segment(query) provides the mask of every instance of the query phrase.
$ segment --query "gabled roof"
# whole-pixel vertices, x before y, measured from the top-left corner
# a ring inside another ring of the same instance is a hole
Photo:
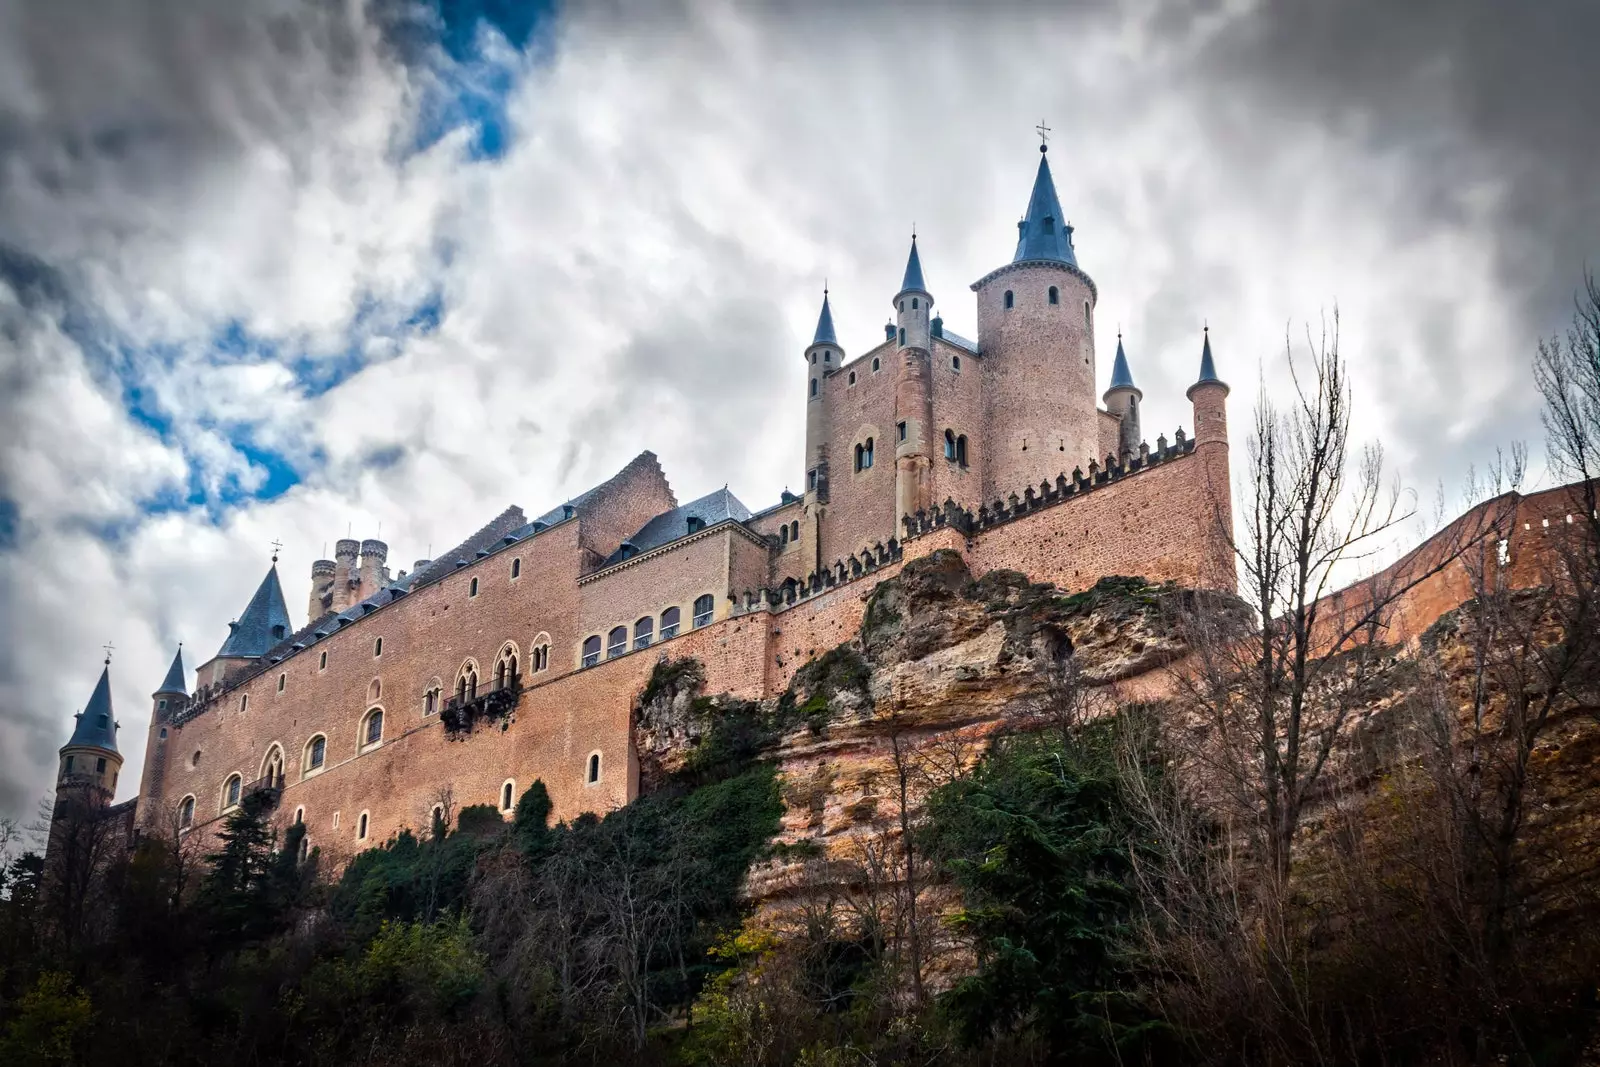
[[[1071,239],[1072,228],[1065,224],[1046,156],[1045,146],[1041,146],[1041,159],[1025,217],[1019,224],[1019,239],[1013,261],[1044,260],[1063,262],[1076,267],[1077,263]]]
[[[901,292],[912,291],[927,292],[923,277],[915,235],[913,234],[911,248],[901,290]]]
[[[109,684],[109,665],[103,670],[89,701],[82,712],[77,714],[75,728],[66,747],[85,746],[98,748],[116,753],[116,724],[114,719]]]
[[[728,519],[743,522],[751,518],[751,512],[725,487],[699,499],[672,509],[654,517],[620,547],[604,563],[609,565],[661,546],[688,535],[690,518],[699,519],[702,527],[707,528]]]
[[[1110,384],[1107,391],[1118,389],[1127,389],[1138,390],[1133,380],[1120,333],[1119,332],[1117,349],[1114,362]]]
[[[173,694],[181,696],[187,696],[184,667],[182,661],[182,648],[180,644],[163,682],[154,695],[166,695]]]
[[[827,292],[825,289],[823,302],[812,345],[828,344],[838,346]]]
[[[217,654],[218,657],[254,658],[262,655],[288,635],[292,629],[276,568],[274,563],[237,622],[230,623],[230,634]]]

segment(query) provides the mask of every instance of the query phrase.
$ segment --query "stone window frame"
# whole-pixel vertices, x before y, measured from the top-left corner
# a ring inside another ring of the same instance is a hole
[[[237,771],[228,775],[223,782],[220,796],[219,814],[226,814],[238,808],[243,796],[243,779],[241,774]]]
[[[853,442],[851,478],[858,478],[871,470],[875,464],[876,441],[883,436],[879,428],[874,424],[866,424],[858,428]],[[863,467],[862,460],[865,456],[868,461]]]
[[[246,712],[248,708],[249,693],[245,693],[240,695],[240,701],[238,711],[242,714]]]
[[[604,651],[605,639],[600,633],[594,633],[584,637],[579,644],[579,670],[596,666],[600,662]],[[594,641],[594,652],[587,651],[590,641]]]
[[[327,756],[327,745],[328,739],[325,733],[319,732],[311,735],[303,746],[301,781],[323,772],[328,765]],[[320,739],[323,744],[321,761],[313,765],[311,761],[311,755],[315,744]]]
[[[857,372],[853,370],[849,372],[847,379],[847,387],[852,387],[856,384],[857,378]]]
[[[186,833],[195,826],[196,796],[190,792],[180,799],[177,809],[179,833]]]
[[[274,753],[278,756],[278,776],[286,779],[287,760],[286,753],[281,743],[275,740],[269,744],[261,762],[258,779],[263,779],[267,777]]]
[[[691,610],[691,629],[700,629],[715,621],[716,599],[715,594],[707,592],[696,597]],[[711,600],[708,609],[703,612],[699,610],[699,605],[706,599]]]
[[[503,803],[497,804],[498,810],[504,815],[508,815],[514,812],[517,803],[516,788],[516,781],[512,778],[507,778],[501,785],[497,799]]]
[[[1009,311],[1014,309],[1015,305],[1014,291],[1009,289],[1004,291],[1002,299],[1003,305],[1003,310]]]
[[[444,698],[442,680],[437,676],[433,676],[425,686],[423,696],[423,717],[427,718],[438,714],[441,709]]]
[[[648,613],[636,619],[631,627],[631,650],[640,651],[648,648],[656,642],[655,613]]]
[[[367,690],[367,701],[369,704],[378,702],[382,697],[383,689],[380,676],[374,676],[369,683]]]
[[[380,658],[382,654],[383,640],[382,634],[375,637],[373,647],[373,658]]]
[[[534,636],[530,645],[530,673],[540,673],[549,669],[549,651],[552,641],[548,632],[542,630]]]
[[[523,659],[521,651],[514,640],[507,639],[502,645],[496,654],[493,675],[497,687],[506,684],[505,674],[513,676],[520,675]],[[504,670],[509,663],[509,671]]]
[[[370,826],[370,811],[367,809],[363,809],[358,816],[356,827],[356,841],[363,842],[367,840],[369,836]]]
[[[511,563],[509,581],[517,581],[521,578],[522,563],[521,556],[512,557]]]
[[[340,811],[335,810],[332,815],[332,828],[336,830],[340,828]]]
[[[474,599],[478,597],[479,593],[479,580],[478,576],[472,576],[469,583],[468,599]]]
[[[483,676],[481,668],[475,657],[468,656],[458,669],[452,691],[454,695],[470,698],[476,695],[478,685]],[[463,681],[470,683],[463,689]]]
[[[618,624],[613,626],[607,631],[604,641],[605,660],[615,659],[627,654],[630,650],[629,628],[627,624]]]
[[[881,357],[875,356],[872,358],[871,369],[874,374],[879,373],[881,369]]]
[[[358,726],[357,743],[358,754],[374,750],[384,745],[384,729],[386,725],[385,709],[380,702],[369,707],[362,715]],[[378,736],[376,740],[369,740],[370,723],[374,717],[378,717]]]
[[[681,625],[682,610],[681,605],[673,604],[666,607],[657,613],[657,626],[658,642],[669,640],[677,636],[682,632]],[[666,621],[668,611],[675,613],[670,624]],[[667,634],[669,627],[672,632]]]
[[[604,765],[602,750],[596,749],[587,754],[585,758],[583,775],[585,788],[601,785],[604,781],[603,772]]]
[[[321,651],[320,655],[318,671],[321,672],[326,670],[328,661],[328,654],[326,649]]]
[[[198,768],[202,754],[201,748],[196,748],[187,761],[188,770],[194,770]]]
[[[280,672],[277,680],[276,689],[278,693],[284,692],[286,688],[286,672]]]
[[[952,354],[950,363],[950,367],[953,372],[959,374],[961,371],[961,357],[957,354]]]

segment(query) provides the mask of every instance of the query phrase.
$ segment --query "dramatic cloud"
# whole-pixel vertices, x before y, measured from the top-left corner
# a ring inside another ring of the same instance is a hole
[[[25,813],[42,792],[109,639],[130,796],[140,767],[149,697],[179,639],[192,666],[215,650],[280,540],[290,608],[300,611],[309,564],[337,536],[384,536],[398,565],[454,543],[510,502],[541,510],[653,448],[683,500],[726,483],[755,508],[801,480],[803,349],[826,276],[845,348],[858,352],[878,338],[915,223],[929,283],[952,329],[975,335],[969,282],[1009,258],[1037,156],[1031,126],[1048,120],[1055,173],[1084,267],[1098,282],[1102,379],[1121,325],[1154,433],[1183,425],[1205,320],[1241,417],[1261,381],[1280,388],[1283,337],[1339,307],[1344,348],[1359,378],[1359,433],[1378,439],[1425,497],[1504,441],[1538,434],[1526,367],[1536,338],[1561,326],[1584,263],[1600,260],[1600,141],[1585,114],[1596,12],[1577,0],[1511,16],[1496,4],[1148,4],[947,9],[717,3],[620,5],[202,3],[0,0],[0,623],[0,814]]]

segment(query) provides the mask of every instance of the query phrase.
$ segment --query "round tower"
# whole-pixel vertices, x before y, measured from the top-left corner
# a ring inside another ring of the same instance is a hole
[[[1119,460],[1130,454],[1136,453],[1142,440],[1139,409],[1143,398],[1142,392],[1134,383],[1124,348],[1122,336],[1119,331],[1117,349],[1110,384],[1103,397],[1106,409],[1119,417],[1119,426],[1117,456]]]
[[[1193,406],[1195,451],[1204,481],[1206,514],[1198,516],[1207,545],[1198,584],[1202,587],[1236,591],[1237,577],[1233,548],[1230,467],[1226,411],[1226,399],[1231,390],[1217,374],[1206,325],[1204,336],[1199,377],[1185,394]]]
[[[311,569],[311,587],[308,602],[307,621],[315,621],[330,610],[332,599],[332,588],[334,584],[336,572],[336,564],[334,560],[321,559],[313,562]]]
[[[983,497],[991,501],[1086,465],[1099,449],[1095,388],[1093,313],[1098,296],[1095,284],[1076,262],[1071,226],[1064,222],[1043,145],[1041,157],[1026,215],[1018,224],[1019,238],[1013,261],[972,284],[977,297],[978,339],[984,366],[985,391]]]
[[[165,772],[169,726],[173,716],[184,709],[188,701],[181,643],[160,686],[152,695],[152,710],[141,780],[140,792],[142,796],[162,796],[161,783]],[[137,814],[141,824],[149,832],[159,833],[166,829],[162,824],[163,812],[142,806]]]
[[[372,596],[379,592],[388,581],[388,574],[386,563],[388,547],[386,543],[376,539],[366,539],[361,542],[361,556],[359,569],[362,588],[354,599],[360,599]]]
[[[916,238],[914,233],[902,287],[894,298],[898,363],[896,382],[896,536],[903,536],[902,518],[933,507],[930,497],[931,478],[929,444],[933,436],[930,322],[933,299],[924,282]]]
[[[828,460],[826,444],[829,427],[825,377],[844,363],[844,351],[838,344],[832,318],[828,292],[825,287],[824,298],[813,341],[803,352],[807,370],[806,460],[805,498],[808,505],[827,499],[827,474]]]
[[[360,582],[359,564],[360,542],[353,539],[338,539],[335,548],[335,579],[331,587],[331,596],[328,610],[337,612],[343,610],[359,599],[358,589]]]
[[[116,745],[117,724],[114,719],[109,684],[109,655],[86,708],[75,716],[75,728],[67,744],[59,750],[60,761],[56,786],[56,820],[75,811],[87,812],[108,807],[115,792],[123,760]]]

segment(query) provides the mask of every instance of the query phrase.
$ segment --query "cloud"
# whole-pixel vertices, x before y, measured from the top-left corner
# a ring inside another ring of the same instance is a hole
[[[854,353],[875,343],[916,225],[928,281],[952,330],[976,336],[970,282],[1009,258],[1037,159],[1031,129],[1043,117],[1053,127],[1050,157],[1084,268],[1097,280],[1101,378],[1122,326],[1151,434],[1189,423],[1182,391],[1195,374],[1204,320],[1242,416],[1262,374],[1275,389],[1284,333],[1339,307],[1364,436],[1381,438],[1415,483],[1458,482],[1470,458],[1538,426],[1525,370],[1534,337],[1558,327],[1583,260],[1597,258],[1593,144],[1580,120],[1572,22],[1545,13],[1491,22],[1483,4],[1421,16],[1359,3],[1330,16],[1283,3],[891,8],[579,3],[552,13],[522,5],[97,3],[61,0],[0,8],[0,425],[0,620],[12,637],[0,660],[0,812],[26,812],[42,790],[108,638],[127,767],[140,766],[149,696],[181,638],[191,667],[219,644],[282,539],[286,594],[297,615],[310,562],[347,531],[389,540],[396,562],[440,552],[512,502],[539,511],[605,477],[645,447],[658,452],[681,500],[727,483],[754,508],[800,481],[805,347],[827,277],[841,340]]]

